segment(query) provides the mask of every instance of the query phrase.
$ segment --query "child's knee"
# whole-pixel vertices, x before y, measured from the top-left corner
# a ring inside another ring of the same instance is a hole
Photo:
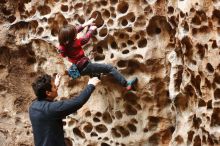
[[[114,66],[108,64],[107,67],[108,71],[110,71],[115,70]]]

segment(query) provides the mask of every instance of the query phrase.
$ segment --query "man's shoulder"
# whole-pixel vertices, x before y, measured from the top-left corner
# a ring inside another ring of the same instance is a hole
[[[30,104],[30,108],[37,108],[45,105],[50,102],[47,102],[49,101],[44,100],[35,100]]]

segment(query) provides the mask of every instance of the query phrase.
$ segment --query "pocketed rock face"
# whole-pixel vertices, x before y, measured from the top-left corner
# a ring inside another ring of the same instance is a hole
[[[180,146],[190,145],[194,146],[205,145],[220,145],[220,58],[220,2],[216,0],[193,1],[187,0],[170,1],[160,0],[83,0],[79,1],[65,0],[60,1],[56,0],[39,1],[33,0],[11,1],[1,0],[0,5],[0,101],[0,146],[12,145],[16,146],[27,145],[33,145],[33,138],[31,126],[28,116],[28,108],[31,102],[35,98],[30,85],[39,74],[46,73],[53,75],[55,72],[62,73],[71,65],[66,60],[59,57],[56,51],[58,44],[57,35],[59,28],[68,23],[80,25],[84,23],[90,18],[98,16],[95,22],[98,28],[91,42],[84,47],[88,56],[95,62],[113,64],[128,79],[137,76],[139,81],[135,92],[127,93],[111,76],[103,76],[101,84],[96,89],[87,103],[75,114],[68,116],[64,121],[65,136],[68,145],[85,146],[106,146],[119,145],[123,146],[150,145],[163,145]],[[77,94],[87,85],[88,77],[84,76],[76,80],[63,76],[61,83],[58,100],[64,99]]]

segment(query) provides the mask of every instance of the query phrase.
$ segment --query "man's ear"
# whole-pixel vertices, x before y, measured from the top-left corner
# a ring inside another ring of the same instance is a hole
[[[50,91],[46,91],[47,98],[48,97],[50,97],[51,93]]]

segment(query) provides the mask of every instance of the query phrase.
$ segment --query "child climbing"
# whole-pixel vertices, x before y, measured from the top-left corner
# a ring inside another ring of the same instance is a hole
[[[85,56],[84,51],[81,47],[87,43],[88,43],[94,32],[97,28],[94,24],[93,21],[96,19],[92,18],[90,20],[85,23],[81,26],[76,27],[72,25],[66,25],[59,29],[58,39],[60,44],[58,51],[61,55],[63,57],[67,57],[68,59],[72,64],[72,65],[68,71],[69,75],[73,78],[76,78],[81,75],[89,75],[105,73],[106,74],[111,74],[122,86],[126,87],[127,90],[132,90],[133,86],[137,81],[137,77],[129,81],[128,81],[118,72],[116,68],[111,65],[107,64],[93,63],[89,60],[89,58]],[[81,38],[77,38],[77,34],[82,31],[85,27],[88,27],[88,31],[87,31],[85,36]]]

